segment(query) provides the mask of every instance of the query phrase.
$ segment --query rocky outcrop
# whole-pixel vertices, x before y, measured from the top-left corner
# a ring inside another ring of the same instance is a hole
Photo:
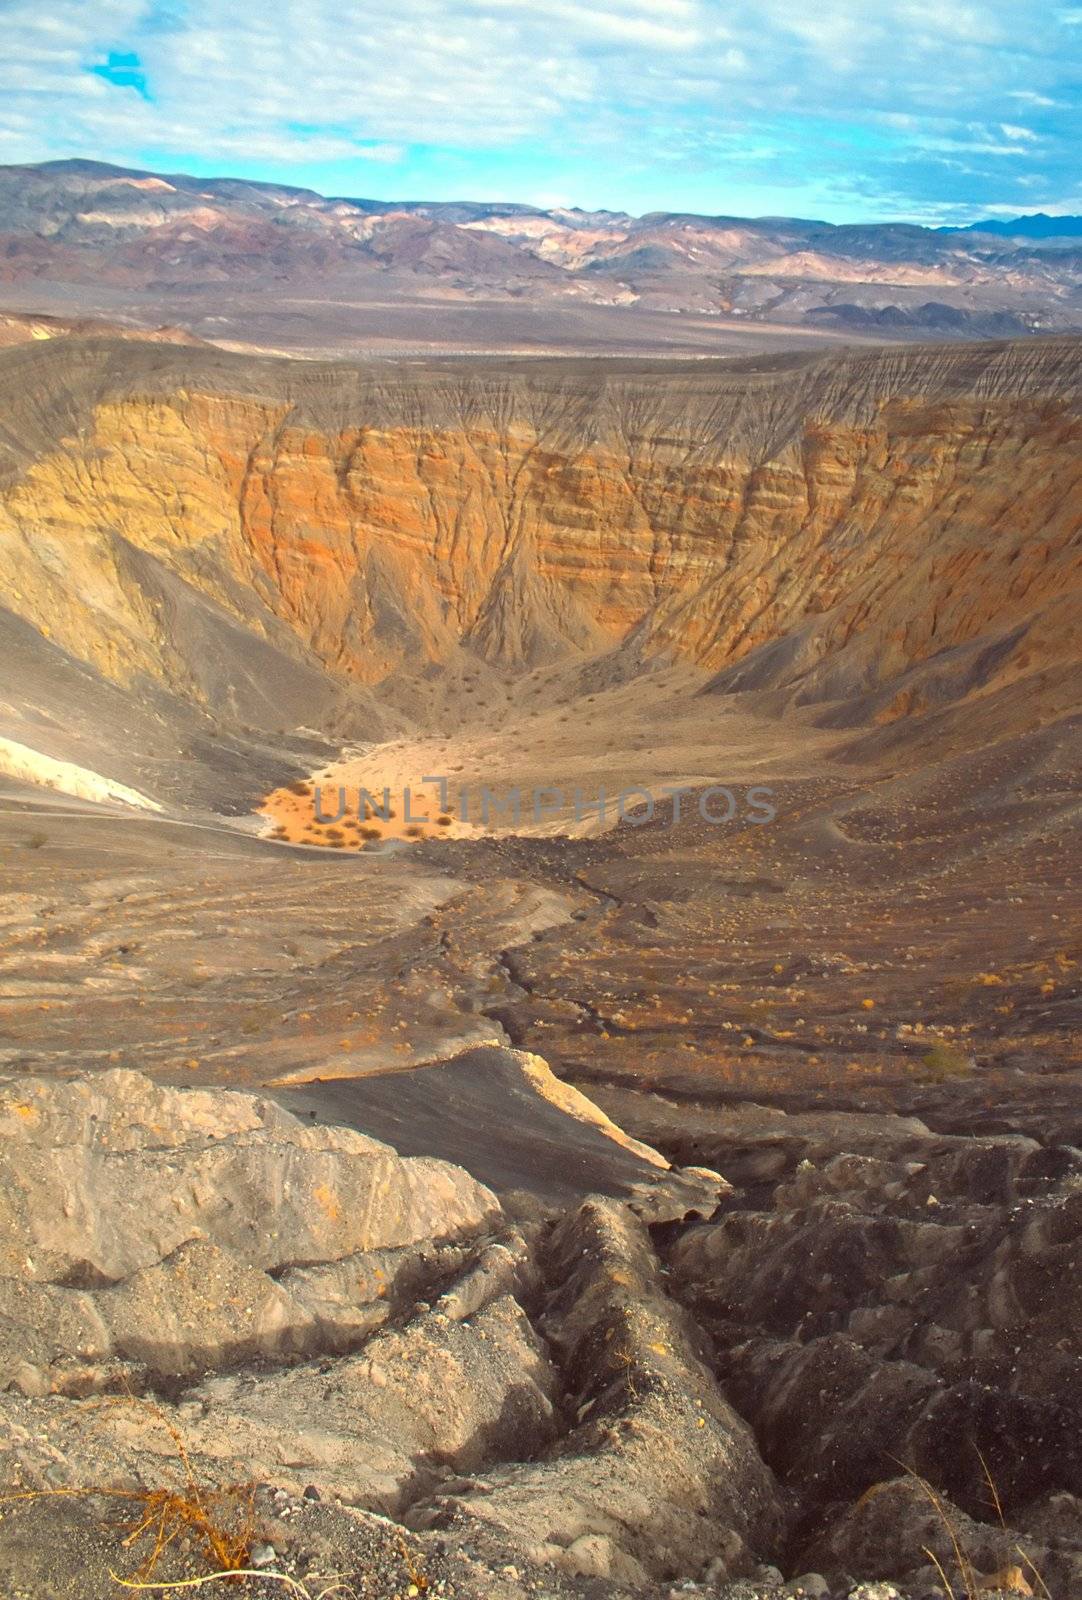
[[[390,1147],[347,1129],[305,1126],[270,1100],[240,1093],[164,1089],[135,1073],[119,1070],[68,1083],[34,1080],[0,1089],[0,1127],[3,1131],[3,1248],[0,1271],[33,1282],[113,1283],[159,1263],[192,1238],[201,1238],[264,1272],[346,1256],[357,1251],[476,1231],[498,1208],[494,1195],[457,1168],[428,1158],[401,1159]]]
[[[741,1573],[778,1545],[783,1519],[778,1494],[749,1429],[724,1398],[711,1375],[702,1336],[665,1294],[645,1229],[616,1202],[591,1201],[560,1223],[545,1251],[545,1275],[553,1290],[539,1323],[558,1356],[568,1389],[566,1403],[578,1424],[553,1455],[531,1466],[509,1466],[487,1474],[484,1483],[443,1494],[420,1513],[420,1525],[438,1527],[466,1516],[524,1542],[531,1558],[586,1575],[616,1576],[633,1585],[714,1561],[716,1570]]]
[[[594,1199],[558,1223],[513,1227],[481,1184],[446,1163],[399,1157],[385,1145],[344,1129],[312,1128],[254,1094],[164,1089],[130,1071],[66,1081],[10,1080],[0,1088],[6,1250],[0,1273],[0,1487],[30,1503],[54,1490],[149,1491],[171,1476],[210,1486],[258,1480],[296,1498],[306,1490],[428,1530],[454,1529],[455,1546],[499,1548],[503,1556],[564,1573],[570,1582],[604,1577],[622,1589],[702,1567],[745,1572],[776,1548],[784,1519],[776,1487],[748,1429],[718,1390],[701,1335],[666,1293],[645,1226],[622,1201]],[[677,1210],[689,1202],[674,1178]]]
[[[309,1352],[354,1348],[385,1321],[395,1300],[460,1268],[470,1253],[452,1241],[474,1237],[499,1215],[496,1197],[460,1169],[426,1158],[401,1159],[390,1147],[351,1130],[307,1126],[269,1100],[246,1094],[161,1088],[135,1072],[117,1070],[75,1081],[25,1080],[0,1086],[0,1238],[0,1383],[29,1394],[78,1393],[188,1376],[258,1358],[292,1359]]]
[[[300,1586],[304,1574],[356,1572],[360,1537],[401,1575],[375,1595],[452,1582],[462,1599],[546,1595],[663,1600],[689,1591],[742,1600],[936,1595],[942,1573],[965,1593],[1042,1593],[1071,1596],[1082,1573],[1078,1525],[1075,1324],[1077,1154],[1018,1137],[935,1137],[917,1119],[871,1118],[860,1155],[860,1118],[810,1117],[781,1151],[784,1172],[747,1171],[774,1199],[766,1210],[706,1171],[664,1172],[625,1199],[593,1197],[561,1214],[523,1206],[516,1225],[477,1181],[447,1163],[406,1157],[350,1129],[314,1127],[255,1094],[164,1088],[133,1072],[70,1080],[9,1079],[0,1086],[6,1249],[0,1280],[0,1588],[105,1599],[118,1566],[115,1518],[99,1516],[97,1498],[142,1512],[174,1494],[190,1505],[247,1507],[243,1550]],[[206,1573],[198,1542],[170,1534],[158,1577]],[[73,1549],[83,1552],[77,1575],[57,1576]]]
[[[195,335],[179,327],[144,328],[90,317],[70,318],[40,313],[25,313],[5,311],[0,314],[0,347],[44,341],[49,339],[71,337],[105,337],[197,346],[204,342]]]
[[[856,1496],[904,1467],[932,1481],[973,1517],[988,1518],[994,1497],[1010,1516],[1044,1493],[1082,1491],[1082,1466],[1077,1423],[1082,1397],[1076,1297],[1082,1244],[1078,1151],[1021,1137],[941,1138],[894,1121],[896,1144],[890,1151],[881,1126],[877,1154],[824,1153],[817,1162],[802,1156],[774,1185],[767,1208],[730,1205],[712,1222],[687,1230],[669,1258],[674,1280],[719,1343],[718,1368],[736,1405],[752,1421],[765,1458],[799,1491],[810,1519],[818,1506]]]

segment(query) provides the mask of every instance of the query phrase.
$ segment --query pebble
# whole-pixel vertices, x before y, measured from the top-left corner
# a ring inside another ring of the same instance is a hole
[[[250,1562],[253,1567],[260,1568],[271,1566],[277,1560],[277,1552],[271,1544],[260,1544],[253,1547],[250,1556]]]

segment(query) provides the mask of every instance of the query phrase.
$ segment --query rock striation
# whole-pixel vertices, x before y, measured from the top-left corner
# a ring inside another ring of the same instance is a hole
[[[995,686],[1077,667],[1082,346],[1074,339],[658,368],[633,364],[599,372],[572,362],[501,368],[378,369],[247,360],[217,352],[80,340],[12,350],[0,358],[0,601],[65,652],[114,684],[153,683],[237,719],[260,675],[325,682],[384,687],[466,652],[505,672],[621,651],[637,660],[683,658],[715,671],[717,690],[769,689],[806,701],[848,703],[856,720],[888,721]]]

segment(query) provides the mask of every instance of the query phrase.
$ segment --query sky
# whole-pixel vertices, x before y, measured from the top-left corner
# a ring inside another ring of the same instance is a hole
[[[950,223],[1037,211],[1082,214],[1082,5],[1025,0],[583,0],[389,0],[351,5],[345,0],[49,0],[0,0],[0,164],[79,156],[156,170],[273,180],[349,197],[505,200],[589,208]]]

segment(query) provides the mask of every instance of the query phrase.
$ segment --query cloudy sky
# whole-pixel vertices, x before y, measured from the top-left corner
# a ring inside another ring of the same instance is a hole
[[[1081,213],[1082,5],[1024,0],[582,0],[380,0],[379,4],[295,0],[0,0],[0,163],[78,155],[157,169],[275,179],[348,196],[507,199],[598,207],[940,222],[1040,210]]]

